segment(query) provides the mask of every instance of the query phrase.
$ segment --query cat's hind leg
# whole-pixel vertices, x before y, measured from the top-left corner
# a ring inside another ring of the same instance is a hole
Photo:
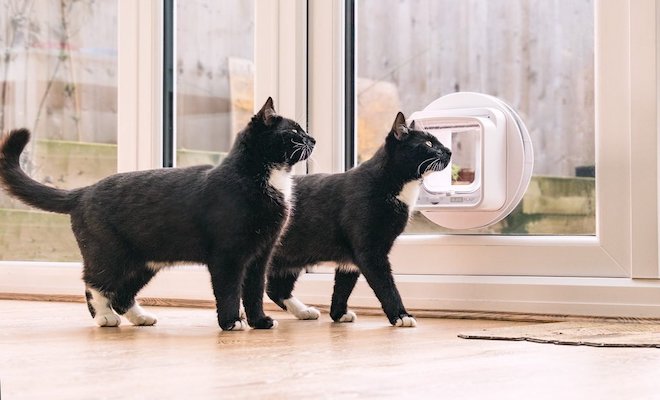
[[[354,322],[357,318],[355,313],[349,310],[347,305],[348,299],[353,290],[360,275],[360,273],[358,269],[354,267],[348,267],[344,265],[340,265],[336,270],[335,275],[335,281],[331,305],[330,315],[334,322]]]
[[[295,284],[299,276],[300,270],[289,269],[283,270],[273,268],[269,274],[267,288],[267,294],[271,300],[284,310],[290,313],[300,320],[317,320],[320,316],[320,311],[314,307],[310,307],[306,305],[292,295]]]
[[[156,272],[143,263],[134,262],[128,267],[118,283],[111,299],[111,304],[114,310],[128,319],[133,325],[140,326],[151,326],[157,323],[157,317],[153,314],[146,311],[136,302],[135,298],[137,294],[152,278]]]
[[[101,245],[101,240],[98,240],[85,230],[79,227],[84,225],[72,217],[74,229],[83,258],[83,280],[86,284],[85,291],[86,300],[89,312],[97,325],[101,327],[115,327],[120,325],[121,321],[120,317],[115,313],[111,307],[111,300],[112,286],[114,283],[115,269],[113,264],[116,259],[112,252],[114,248]]]
[[[148,312],[141,307],[136,301],[131,308],[129,308],[127,312],[123,314],[133,325],[140,326],[150,326],[155,325],[157,321],[157,317],[153,314]]]
[[[86,285],[86,296],[89,312],[99,326],[118,326],[122,321],[117,313],[125,315],[133,325],[152,325],[156,323],[156,318],[142,309],[134,300],[136,294],[154,275],[157,271],[147,267],[144,261],[140,261],[123,240],[116,235],[107,225],[95,220],[84,220],[77,214],[72,214],[71,218],[73,230],[84,260],[83,273],[83,280]]]
[[[149,269],[142,263],[129,262],[125,259],[108,256],[104,263],[98,263],[93,266],[86,261],[84,271],[83,278],[86,283],[86,296],[88,308],[97,325],[104,327],[120,326],[121,320],[118,314],[123,315],[134,325],[154,325],[158,319],[153,315],[147,312],[135,301],[135,294],[154,276],[155,272]]]
[[[87,285],[85,292],[88,309],[96,324],[101,327],[116,327],[120,325],[121,321],[120,317],[112,309],[110,305],[110,300],[99,290]]]
[[[307,306],[295,297],[291,296],[290,298],[283,300],[285,306],[285,310],[292,314],[300,320],[317,320],[321,315],[320,311],[316,308],[311,306]]]

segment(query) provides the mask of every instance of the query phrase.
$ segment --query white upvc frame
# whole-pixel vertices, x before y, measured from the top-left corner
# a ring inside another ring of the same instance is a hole
[[[118,14],[118,172],[158,168],[162,166],[163,105],[163,5],[161,0],[117,0]],[[304,123],[307,119],[307,0],[255,0],[255,108],[259,108],[268,96],[273,97],[278,113]],[[80,279],[82,265],[78,263],[17,261],[0,261],[0,293],[80,295],[82,286]],[[174,282],[170,280],[178,274],[166,274],[164,279],[145,292],[172,298],[197,298],[188,294],[188,290],[196,294],[200,286],[208,282],[207,271],[189,267],[180,270],[187,278]],[[305,164],[296,166],[296,173],[306,173]],[[212,297],[209,291],[200,290],[203,299]]]
[[[658,260],[658,90],[657,67],[660,54],[657,27],[660,11],[654,0],[600,1],[596,8],[596,82],[597,236],[591,237],[404,236],[398,240],[391,256],[399,288],[408,308],[414,308],[653,317],[660,317],[660,286]],[[343,0],[310,1],[308,13],[302,0],[257,0],[256,23],[256,106],[262,97],[273,96],[279,113],[301,120],[309,111],[309,131],[318,139],[311,171],[339,171],[343,166],[343,39]],[[149,65],[158,65],[153,15],[156,10],[129,0],[119,0],[121,6],[137,15],[120,13],[120,18],[152,26],[151,35],[121,21],[121,29],[133,29],[135,42],[120,49],[120,58],[134,55],[132,72],[120,77],[120,84],[135,89],[124,91],[133,105],[159,109],[161,103],[151,89],[137,90],[138,77],[149,78],[154,86],[161,81],[149,75]],[[81,294],[80,264],[4,262],[0,264],[0,292]],[[163,272],[143,291],[142,296],[211,300],[208,273],[201,268],[186,267]],[[161,133],[152,123],[148,140],[134,139],[145,132],[137,128],[151,119],[124,107],[125,123],[134,133],[120,140],[120,168],[137,169],[152,165],[154,160],[139,162],[141,156],[153,152]],[[332,287],[332,274],[319,273],[303,276],[295,295],[311,303],[328,304]],[[368,286],[361,280],[351,298],[351,305],[379,307]],[[309,17],[308,72],[304,79],[304,30],[305,13]],[[140,44],[153,43],[149,53],[134,53]],[[308,76],[309,96],[305,102],[305,81]],[[151,54],[144,62],[138,61],[143,54]],[[122,156],[126,149],[133,156]],[[127,32],[121,42],[130,38]]]
[[[276,111],[283,116],[294,119],[304,126],[307,119],[307,1],[295,0],[256,0],[255,7],[255,113],[260,108],[268,97],[272,97]],[[306,166],[302,163],[294,167],[294,173],[306,173]]]
[[[415,274],[562,276],[658,278],[657,190],[656,29],[656,3],[652,0],[637,1],[597,1],[595,11],[596,93],[597,235],[593,237],[527,237],[460,235],[406,235],[399,238],[390,256],[396,273]],[[341,98],[343,85],[328,85],[336,76],[335,69],[322,66],[309,74],[315,78],[309,86],[327,90],[310,95],[323,99]],[[316,153],[317,158],[325,162],[314,171],[337,171],[336,150],[321,145]],[[343,38],[337,36],[340,27],[324,27],[325,33],[312,33],[337,45],[324,47],[335,51],[335,59],[341,58]],[[315,129],[320,141],[331,143],[342,130],[330,124]],[[310,110],[312,120],[332,106],[331,99],[329,103]],[[323,17],[314,15],[316,4],[312,9],[311,19]],[[310,51],[314,53],[317,42],[312,42]],[[335,22],[343,26],[343,18],[337,18]],[[331,14],[327,9],[322,14]],[[339,112],[335,120],[341,119]],[[328,8],[329,2],[321,7]],[[335,4],[335,10],[342,6]]]
[[[309,5],[309,13],[308,72],[309,95],[308,99],[309,109],[309,131],[315,138],[317,142],[313,155],[314,161],[310,162],[310,172],[338,172],[343,170],[344,166],[345,124],[344,105],[345,56],[344,45],[344,0],[329,0],[327,1],[311,1]]]
[[[117,157],[117,171],[121,172],[157,168],[162,165],[162,93],[163,7],[162,0],[117,0],[118,28],[118,50]],[[0,293],[57,294],[78,295],[82,293],[81,270],[81,263],[6,261],[0,261]]]
[[[118,172],[122,172],[162,167],[162,149],[163,115],[162,111],[163,55],[163,2],[158,0],[135,1],[131,0],[118,0],[118,125],[117,137],[118,149]]]
[[[597,206],[597,232],[595,237],[408,235],[398,238],[390,257],[401,292],[408,307],[527,312],[660,317],[660,289],[658,255],[658,102],[660,42],[658,38],[659,7],[655,0],[617,1],[596,0],[595,22]],[[313,60],[310,65],[310,87],[318,90],[311,94],[310,121],[323,117],[327,121],[316,128],[317,142],[322,143],[315,155],[320,162],[315,166],[314,172],[341,172],[343,148],[336,136],[342,136],[343,102],[337,105],[337,99],[343,99],[343,84],[337,80],[343,65],[343,33],[342,2],[336,1],[310,7],[310,19],[320,31],[310,32],[310,54],[333,52],[328,61],[318,67]],[[330,275],[309,274],[298,287],[296,294],[313,302],[319,302],[318,293],[328,292]],[[351,299],[353,304],[377,306],[366,285],[359,284]],[[318,20],[327,21],[327,15],[333,15],[333,26],[319,25]],[[333,110],[333,116],[322,115]]]

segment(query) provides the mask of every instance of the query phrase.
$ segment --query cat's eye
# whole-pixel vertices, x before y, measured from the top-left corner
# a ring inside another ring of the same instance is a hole
[[[427,146],[432,148],[433,146],[432,142],[431,141],[427,141],[425,142],[426,146]]]

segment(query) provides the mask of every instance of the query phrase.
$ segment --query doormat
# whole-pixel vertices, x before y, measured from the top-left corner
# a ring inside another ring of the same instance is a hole
[[[508,327],[483,329],[459,334],[459,338],[470,339],[524,341],[562,345],[579,345],[599,347],[647,347],[660,348],[660,323],[608,322],[588,322],[572,321],[570,322],[546,323]]]

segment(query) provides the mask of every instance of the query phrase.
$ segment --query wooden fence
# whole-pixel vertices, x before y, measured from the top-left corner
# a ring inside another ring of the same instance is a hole
[[[520,112],[530,131],[535,149],[535,175],[575,176],[575,166],[594,165],[594,5],[592,0],[358,0],[358,76],[376,82],[388,82],[396,86],[398,98],[382,100],[388,103],[396,103],[407,115],[421,109],[435,98],[456,91],[478,91],[501,97]],[[380,96],[368,93],[380,85],[362,84],[358,91],[359,108],[367,113]],[[396,110],[382,110],[383,127],[390,127]]]

